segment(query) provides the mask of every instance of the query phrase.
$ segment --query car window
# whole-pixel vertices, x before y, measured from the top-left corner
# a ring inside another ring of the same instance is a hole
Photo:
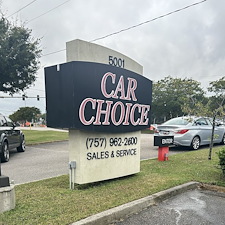
[[[14,123],[7,117],[5,117],[7,124],[7,126],[12,127],[14,126]]]
[[[206,119],[205,118],[201,118],[197,120],[196,119],[195,124],[199,125],[203,125],[204,126],[205,125],[209,125]]]
[[[0,127],[6,126],[7,124],[6,125],[6,121],[4,117],[5,116],[0,115]]]
[[[193,121],[193,119],[189,117],[177,117],[179,118],[174,118],[165,122],[163,125],[186,125],[191,122]]]
[[[206,120],[210,126],[211,124],[212,126],[213,122],[211,119],[207,118],[206,119]]]

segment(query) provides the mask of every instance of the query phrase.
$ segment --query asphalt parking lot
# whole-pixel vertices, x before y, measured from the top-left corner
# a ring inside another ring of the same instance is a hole
[[[209,191],[196,189],[194,190],[188,191],[171,198],[156,205],[148,208],[144,210],[139,213],[135,214],[124,220],[113,225],[117,225],[167,225],[189,225],[225,225],[225,193],[220,193]]]

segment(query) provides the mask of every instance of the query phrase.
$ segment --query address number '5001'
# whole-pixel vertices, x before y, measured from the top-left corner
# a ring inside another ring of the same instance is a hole
[[[109,65],[116,66],[117,67],[124,68],[124,59],[119,58],[111,56],[109,56]]]

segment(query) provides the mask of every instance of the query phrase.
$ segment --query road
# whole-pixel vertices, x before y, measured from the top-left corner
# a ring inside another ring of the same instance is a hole
[[[57,142],[46,144],[42,144],[30,146],[26,146],[26,151],[22,153],[17,153],[16,150],[11,151],[10,157],[10,161],[6,163],[1,163],[2,169],[2,174],[8,176],[10,180],[14,180],[15,184],[20,184],[44,179],[58,176],[68,174],[68,164],[69,160],[68,147],[68,141],[63,141],[61,142]],[[158,147],[153,147],[153,135],[149,134],[141,134],[141,160],[149,159],[158,157]],[[173,148],[170,151],[169,155],[183,152],[188,150]]]

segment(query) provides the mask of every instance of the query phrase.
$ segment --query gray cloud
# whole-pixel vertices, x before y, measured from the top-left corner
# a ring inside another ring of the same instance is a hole
[[[207,87],[210,81],[217,80],[225,74],[224,30],[223,28],[225,24],[224,13],[225,4],[224,0],[207,0],[206,2],[169,16],[157,20],[119,34],[94,42],[118,51],[134,59],[144,66],[144,72],[147,77],[155,81],[169,75],[176,77],[190,77],[202,83],[202,87]],[[63,49],[65,49],[65,42],[78,38],[89,41],[154,18],[164,14],[189,5],[198,1],[190,0],[151,0],[153,1],[145,0],[140,1],[130,0],[123,1],[119,0],[110,1],[100,0],[72,0],[57,9],[30,22],[29,21],[38,16],[64,2],[64,0],[57,0],[41,1],[39,0],[9,19],[13,21],[24,22],[29,22],[26,27],[33,29],[33,36],[42,38],[41,46],[43,47],[43,54]],[[42,66],[38,74],[38,78],[35,87],[31,88],[27,93],[38,94],[34,89],[39,90],[42,95],[44,95],[44,76],[43,67],[65,62],[65,51],[59,53],[47,56],[41,59]],[[18,1],[8,0],[2,2],[2,11],[9,15],[30,2],[30,0],[24,0]],[[21,104],[21,103],[12,108],[15,112]],[[41,107],[43,112],[45,109],[44,100]],[[28,103],[35,104],[38,102]]]

